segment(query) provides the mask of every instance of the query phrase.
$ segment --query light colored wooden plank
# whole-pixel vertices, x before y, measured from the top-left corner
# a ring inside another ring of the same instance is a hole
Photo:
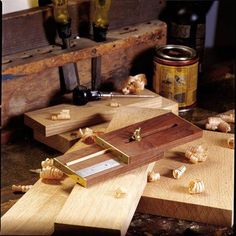
[[[25,113],[24,118],[24,123],[44,136],[48,137],[53,135],[80,128],[86,126],[97,124],[110,121],[114,115],[120,108],[108,106],[112,100],[108,99],[101,99],[100,101],[96,101],[90,102],[85,106],[78,106],[67,104],[62,104],[30,112]],[[133,104],[136,104],[136,106],[143,107],[162,108],[162,97],[148,90],[144,90],[141,94],[148,94],[156,96],[155,98],[117,98],[113,100],[121,104],[121,107]],[[51,113],[59,112],[63,109],[70,109],[71,119],[69,120],[60,120],[54,121],[49,118]]]
[[[63,153],[64,153],[70,149],[76,142],[78,142],[80,136],[78,134],[78,130],[80,129],[75,129],[77,130],[70,131],[60,134],[55,135],[48,137],[46,137],[36,130],[33,131],[34,137],[37,141],[41,142]],[[105,132],[105,130],[109,124],[109,122],[105,122],[97,125],[88,126],[94,131],[99,132]],[[77,133],[77,135],[72,135],[73,133]]]
[[[70,135],[70,134],[75,131],[82,127],[81,126],[74,130],[59,134],[54,135],[49,137],[45,137],[45,135],[35,127],[39,124],[31,120],[30,121],[26,121],[28,125],[33,128],[34,136],[35,139],[63,153],[67,151],[71,147],[72,147],[75,142],[79,139]],[[178,116],[178,104],[175,102],[160,96],[154,99],[150,98],[149,99],[143,98],[137,99],[131,99],[131,104],[125,106],[124,102],[128,99],[118,98],[114,100],[119,103],[124,104],[120,107],[135,107],[159,109],[163,109],[168,110],[172,112]],[[94,108],[95,105],[100,106],[99,110],[95,109],[90,109],[90,114],[97,113],[102,110],[103,116],[109,120],[112,116],[114,114],[120,109],[114,108],[111,110],[107,108],[110,100],[101,100],[93,103],[92,106]],[[151,94],[156,95],[156,94],[146,89],[146,94]],[[100,127],[96,125],[91,127]],[[36,116],[34,115],[31,117],[33,118]],[[104,126],[105,128],[105,124],[101,124]],[[107,126],[108,124],[110,122],[107,122]],[[79,122],[78,125],[79,127]]]
[[[197,164],[191,164],[184,158],[183,154],[187,147],[190,143],[178,147],[164,154],[166,158],[159,160],[154,169],[161,174],[161,180],[155,183],[148,183],[143,194],[139,205],[138,210],[142,212],[196,221],[212,224],[231,226],[233,218],[232,216],[233,208],[233,184],[234,150],[227,148],[227,139],[234,135],[217,132],[205,131],[202,139],[191,142],[191,144],[198,144],[202,143],[208,146],[208,158],[205,162]],[[189,181],[196,178],[203,180],[205,184],[206,190],[203,194],[197,195],[190,195],[187,188]],[[187,169],[185,174],[182,178],[177,180],[172,177],[172,170],[182,165],[186,165]]]
[[[54,231],[54,222],[55,218],[64,204],[70,193],[73,186],[74,186],[74,182],[68,178],[61,184],[58,182],[54,182],[54,184],[48,184],[44,183],[41,179],[36,182],[33,187],[18,200],[13,207],[2,216],[1,221],[1,235],[51,235]]]
[[[5,213],[1,219],[1,235],[50,235],[54,230],[54,225],[55,219],[59,212],[62,208],[64,204],[75,184],[75,182],[69,178],[66,178],[60,185],[59,181],[54,184],[48,184],[40,179],[36,183],[28,192],[21,197],[9,211]],[[153,115],[161,114],[165,111],[155,111],[155,109],[148,109],[149,111],[144,113],[144,119],[148,119],[148,114],[149,112]],[[67,152],[73,151],[86,146],[86,145],[79,141]],[[114,122],[113,123],[114,128],[118,128],[118,123]],[[143,167],[142,171],[147,171],[147,167]],[[132,217],[131,214],[130,219],[127,219],[126,223],[130,221]],[[122,225],[123,229],[129,227]],[[122,120],[122,116],[119,116],[119,119]],[[134,211],[135,206],[131,207]],[[130,124],[132,124],[132,120],[130,120]],[[174,102],[174,108],[176,105]],[[84,191],[90,191],[85,189]],[[129,115],[131,113],[126,113]]]
[[[147,176],[148,171],[152,169],[154,163],[141,167],[122,175],[117,176],[109,180],[90,187],[91,188],[85,189],[77,184],[75,186],[55,221],[55,229],[61,232],[66,231],[68,232],[73,231],[83,232],[84,233],[93,230],[102,231],[104,235],[105,232],[114,233],[118,235],[125,235],[138,203],[146,184]],[[145,109],[141,108],[132,107],[120,109],[120,112],[116,113],[106,131],[111,131],[141,121],[166,113],[169,111],[154,109]],[[123,187],[127,189],[128,193],[127,197],[120,199],[116,199],[114,196],[115,190],[119,187]]]

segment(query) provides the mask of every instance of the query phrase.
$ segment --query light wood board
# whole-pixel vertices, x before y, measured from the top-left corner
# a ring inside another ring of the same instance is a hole
[[[42,134],[36,130],[33,131],[34,137],[36,140],[47,145],[48,146],[61,152],[64,153],[70,149],[79,139],[80,137],[79,133],[79,129],[77,129],[75,130],[66,132],[61,134],[57,134],[49,137],[46,137]],[[103,133],[109,124],[109,122],[105,122],[100,124],[94,125],[89,125],[89,128],[93,130],[95,132]]]
[[[205,162],[197,164],[191,164],[184,158],[183,154],[189,144],[180,146],[165,153],[165,158],[157,162],[154,169],[161,174],[161,180],[155,183],[148,183],[143,194],[137,211],[165,216],[219,225],[231,226],[233,218],[233,193],[234,179],[233,175],[234,169],[234,150],[227,147],[227,139],[234,135],[208,131],[204,131],[204,135],[202,139],[191,142],[191,144],[200,144],[202,143],[208,146],[208,158]],[[206,191],[202,194],[192,195],[188,193],[188,184],[191,180],[197,178],[203,180],[205,184]],[[182,165],[186,165],[187,169],[183,177],[177,180],[172,177],[172,170]]]
[[[74,185],[74,182],[68,178],[64,182],[64,184],[60,184],[59,182],[52,182],[49,184],[44,183],[41,179],[36,182],[33,187],[18,200],[13,207],[8,210],[1,218],[1,235],[51,235],[54,231],[54,221],[56,216],[59,212],[68,197],[70,192]]]
[[[81,190],[80,186],[76,185],[74,181],[69,178],[67,178],[60,183],[56,182],[50,184],[42,181],[41,179],[37,181],[33,188],[28,191],[9,211],[5,213],[1,219],[1,235],[49,235],[53,233],[55,219],[65,203],[66,200],[69,196],[75,184],[75,188],[74,193],[77,189]],[[120,226],[118,227],[118,231],[112,230],[118,232],[127,230],[130,221],[132,217],[132,214],[136,207],[137,206],[132,205],[130,215],[126,216],[128,208],[125,210],[120,217]],[[148,109],[148,111],[141,114],[143,119],[147,119],[159,114],[163,114],[168,111],[161,110]],[[148,167],[146,166],[135,170],[133,174],[131,173],[131,177],[137,174],[137,179],[140,174],[145,180]],[[128,125],[128,122],[120,124],[123,119],[123,114],[119,118],[119,122],[112,122],[109,129],[113,128],[116,129]],[[85,144],[79,141],[69,150],[72,151],[85,147]],[[91,190],[82,188],[85,195],[87,191],[90,191],[90,198],[96,199],[98,195],[93,195]],[[119,180],[121,176],[113,178],[114,183],[111,187],[118,183],[122,184]],[[137,120],[130,117],[129,124]],[[95,208],[84,203],[84,206],[91,207],[94,213]],[[121,201],[129,200],[130,198],[121,199]],[[61,212],[57,220],[58,224],[60,219]],[[131,113],[126,113],[129,117],[133,111],[132,109]],[[139,188],[134,191],[142,191]],[[113,196],[109,195],[113,202]],[[94,188],[96,194],[98,190]],[[98,208],[95,213],[99,212]],[[77,200],[81,198],[77,196]],[[136,205],[139,203],[137,199]],[[115,205],[113,209],[117,209]],[[126,181],[125,177],[122,179]],[[114,222],[114,224],[118,224]]]
[[[24,118],[24,123],[31,128],[42,135],[47,137],[69,131],[83,127],[97,124],[109,121],[113,118],[111,117],[121,108],[117,107],[112,107],[109,105],[111,101],[110,99],[101,99],[100,101],[96,101],[90,102],[85,106],[78,106],[67,104],[63,104],[34,111],[25,113]],[[121,104],[121,107],[126,106],[131,106],[149,108],[157,108],[161,109],[162,107],[167,106],[167,110],[175,104],[173,111],[178,114],[178,107],[177,103],[171,101],[163,98],[155,93],[145,89],[141,94],[148,94],[157,96],[152,98],[117,98],[113,100]],[[70,109],[71,119],[69,120],[60,120],[54,121],[50,119],[51,113],[59,112],[63,109]]]
[[[46,137],[40,132],[36,129],[33,130],[34,137],[36,140],[45,144],[50,147],[55,149],[63,153],[64,153],[71,147],[79,140],[79,139],[80,138],[70,134],[78,132],[78,129],[77,129],[63,133],[50,136],[51,137]],[[160,97],[157,98],[159,99],[149,100],[151,99],[141,101],[133,104],[131,104],[128,106],[136,107],[151,108],[156,109],[158,108],[168,110],[177,115],[178,115],[178,104],[175,102],[170,100],[163,97],[161,97],[161,104],[159,101]],[[110,121],[106,122],[101,123],[103,124],[94,125],[90,125],[88,126],[94,130],[103,131],[108,126],[109,122]],[[92,111],[91,109],[91,114],[92,114],[97,111],[93,109]],[[101,101],[96,101],[96,103],[101,103]],[[117,111],[120,109],[115,109],[114,113]],[[124,107],[126,106],[122,106],[122,108]]]
[[[107,181],[95,185],[85,190],[82,186],[76,185],[71,193],[62,209],[56,219],[55,226],[56,231],[75,233],[90,233],[96,235],[100,234],[101,235],[111,234],[120,235],[125,235],[146,184],[147,176],[148,171],[152,169],[155,163],[151,163],[151,164],[141,167],[122,175],[117,176]],[[107,130],[110,131],[130,125],[134,123],[166,113],[166,111],[154,109],[129,108],[131,109],[123,108],[122,111],[115,114]],[[115,190],[120,187],[124,187],[128,192],[128,196],[117,200],[114,196]]]

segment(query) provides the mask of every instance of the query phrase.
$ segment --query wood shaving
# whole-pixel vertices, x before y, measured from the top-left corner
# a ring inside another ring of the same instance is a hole
[[[150,182],[154,182],[160,179],[160,173],[152,171],[148,173],[147,181]]]
[[[186,149],[185,153],[185,157],[192,163],[195,164],[199,162],[203,162],[206,161],[207,157],[207,148],[205,146],[201,145],[192,145],[194,146],[190,146]]]
[[[179,168],[173,170],[173,176],[175,179],[179,179],[184,173],[186,170],[186,166],[182,165],[184,166],[180,166]]]
[[[217,130],[218,126],[223,120],[219,117],[208,117],[207,124],[206,122],[205,128],[209,130]]]
[[[146,83],[147,85],[147,80],[145,74],[140,74],[133,76],[129,76],[128,79],[124,85],[122,89],[123,94],[138,94],[143,90],[144,90]]]
[[[70,114],[70,110],[68,109],[63,109],[58,113],[51,114],[51,120],[67,120],[71,119]]]
[[[112,101],[112,102],[109,103],[109,106],[112,107],[120,107],[122,105],[120,103]]]
[[[201,180],[197,179],[195,180],[191,180],[189,184],[188,189],[190,194],[196,194],[204,192],[205,190],[204,182]]]
[[[234,137],[232,137],[228,139],[227,142],[229,148],[234,149]]]
[[[95,135],[92,129],[88,128],[85,128],[84,132],[82,129],[79,129],[79,132],[81,136],[81,141],[84,142],[84,143],[90,145],[88,144],[93,144],[94,142],[94,137]]]
[[[209,117],[206,124],[205,123],[205,128],[209,130],[218,130],[222,132],[226,132],[226,133],[231,131],[231,128],[229,124],[220,117]],[[226,117],[222,115],[224,119]]]
[[[30,169],[29,171],[33,173],[39,174],[41,171],[41,169]]]
[[[24,193],[28,191],[33,185],[12,185],[12,191],[15,192],[20,192]]]
[[[219,131],[227,133],[231,131],[231,127],[230,126],[227,122],[223,121],[218,125],[218,129]]]
[[[41,162],[42,169],[43,168],[45,168],[49,166],[52,167],[53,165],[53,158],[46,158],[45,160]]]
[[[115,198],[122,198],[126,196],[128,192],[127,191],[124,187],[120,187],[116,189],[115,192]]]
[[[62,171],[56,168],[51,166],[46,166],[48,167],[43,168],[41,172],[40,173],[40,178],[45,179],[53,179],[55,180],[62,179],[64,174],[63,173]]]

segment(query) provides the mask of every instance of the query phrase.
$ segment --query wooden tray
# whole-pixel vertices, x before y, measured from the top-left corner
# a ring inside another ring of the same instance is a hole
[[[156,156],[176,146],[193,140],[202,136],[202,130],[183,119],[171,113],[168,113],[163,115],[152,118],[105,134],[99,137],[103,140],[102,145],[106,144],[103,148],[96,144],[86,148],[54,158],[54,165],[83,186],[87,187],[93,184],[109,178],[117,174],[123,173],[143,165],[157,160]],[[88,175],[84,177],[78,173],[98,165],[114,158],[116,162],[120,163],[116,166],[94,174]],[[141,128],[141,141],[130,141],[130,137],[137,128]],[[111,152],[99,155],[92,158],[86,158],[100,152],[105,148],[109,148]]]

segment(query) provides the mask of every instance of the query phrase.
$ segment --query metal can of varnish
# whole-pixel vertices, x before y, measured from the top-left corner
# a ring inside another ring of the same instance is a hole
[[[176,101],[179,105],[179,111],[186,111],[192,109],[196,104],[197,87],[198,71],[198,63],[199,59],[195,50],[189,47],[181,45],[162,45],[155,48],[154,66],[153,87],[154,91],[162,96],[170,99]]]

